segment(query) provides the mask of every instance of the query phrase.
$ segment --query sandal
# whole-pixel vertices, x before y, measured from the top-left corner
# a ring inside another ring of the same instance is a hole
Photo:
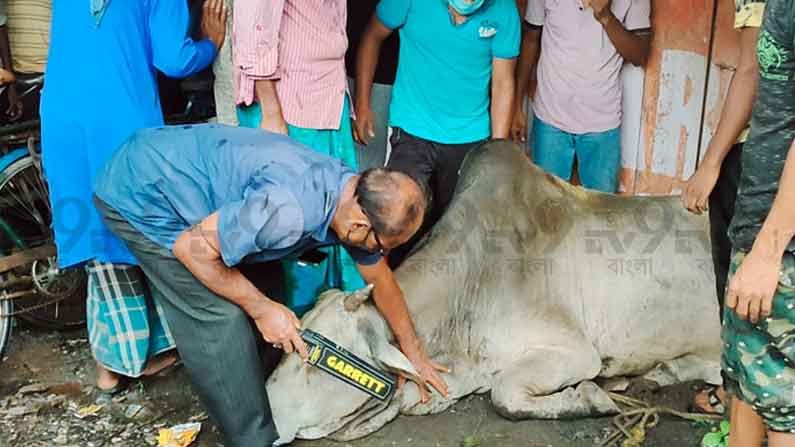
[[[725,401],[720,398],[719,392],[723,388],[716,386],[709,386],[699,392],[699,394],[706,393],[708,399],[707,406],[701,406],[694,402],[690,406],[690,411],[695,413],[712,414],[724,414],[727,407]]]

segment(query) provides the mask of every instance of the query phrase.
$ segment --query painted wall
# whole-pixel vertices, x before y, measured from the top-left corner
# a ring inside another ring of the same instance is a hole
[[[622,132],[623,149],[620,187],[621,193],[635,195],[659,195],[680,194],[682,183],[693,173],[699,156],[703,154],[719,118],[723,100],[736,62],[736,36],[732,28],[734,9],[732,0],[653,0],[652,22],[653,32],[652,52],[645,70],[626,65],[622,74],[624,81],[624,122]],[[713,38],[712,28],[715,9],[715,30]],[[713,52],[710,52],[710,40],[714,38]]]

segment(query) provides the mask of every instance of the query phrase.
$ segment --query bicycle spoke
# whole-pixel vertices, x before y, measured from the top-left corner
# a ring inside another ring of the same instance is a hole
[[[45,242],[50,236],[50,231],[48,225],[50,213],[46,186],[35,167],[31,165],[24,168],[10,179],[4,185],[0,202],[3,211],[8,219],[18,223],[17,228],[28,228],[32,225],[35,230],[34,234],[25,234],[29,246]],[[41,211],[46,212],[44,216]]]

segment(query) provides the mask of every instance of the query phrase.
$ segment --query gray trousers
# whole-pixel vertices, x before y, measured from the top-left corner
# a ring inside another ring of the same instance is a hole
[[[271,446],[278,437],[272,418],[265,386],[265,373],[257,334],[248,317],[238,306],[212,292],[198,281],[171,252],[153,243],[131,225],[112,207],[95,197],[95,205],[111,231],[123,240],[135,256],[151,285],[152,298],[161,305],[192,383],[208,413],[220,427],[228,446],[257,447]]]
[[[234,81],[234,68],[232,47],[233,35],[233,12],[234,0],[224,0],[227,10],[227,24],[226,37],[220,50],[217,55],[213,65],[214,79],[214,91],[217,123],[233,126],[238,126],[238,121],[236,111],[236,101]]]
[[[370,168],[383,167],[388,159],[388,148],[389,144],[388,137],[388,113],[392,90],[392,86],[383,84],[373,83],[371,95],[371,106],[374,117],[374,131],[375,135],[366,147],[357,143],[356,144],[357,159],[359,170],[363,171]],[[355,80],[352,78],[348,78],[350,92],[355,96]]]

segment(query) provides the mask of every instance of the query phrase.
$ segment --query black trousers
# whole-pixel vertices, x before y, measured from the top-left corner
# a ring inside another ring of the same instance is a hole
[[[433,142],[410,134],[395,126],[390,141],[392,148],[387,167],[405,173],[424,186],[429,193],[429,207],[420,230],[405,244],[392,250],[387,258],[391,268],[397,268],[422,238],[441,217],[452,199],[457,184],[460,167],[469,151],[481,145],[484,141],[462,144],[445,144]]]
[[[721,318],[727,284],[727,280],[730,263],[732,245],[728,237],[728,228],[734,214],[734,210],[741,170],[741,160],[742,144],[736,144],[727,155],[721,167],[721,171],[715,186],[709,198],[709,215],[713,263],[716,280],[716,290]]]
[[[270,447],[279,436],[272,418],[265,386],[267,351],[260,335],[247,315],[236,305],[211,291],[198,281],[171,252],[153,243],[131,225],[113,208],[95,197],[95,205],[111,231],[123,240],[135,256],[146,276],[153,299],[161,305],[190,379],[209,415],[220,427],[227,445],[235,447]],[[255,280],[255,286],[268,289],[270,284],[281,285],[280,276],[261,272],[255,267],[247,267],[249,278]]]

